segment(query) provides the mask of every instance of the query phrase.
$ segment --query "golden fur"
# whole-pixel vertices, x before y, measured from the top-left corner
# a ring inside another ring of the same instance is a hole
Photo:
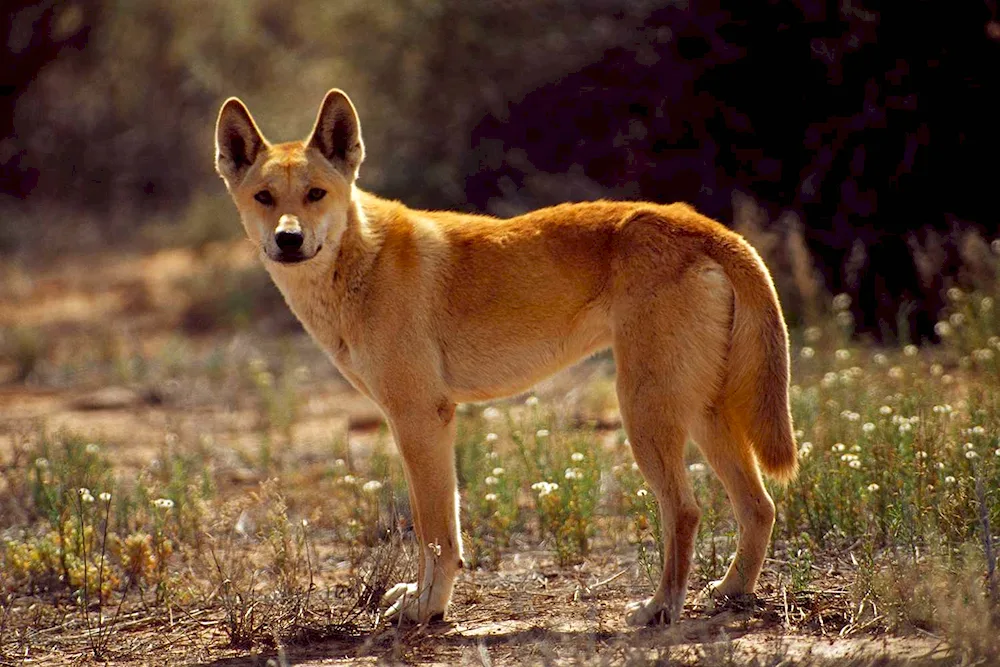
[[[605,201],[559,205],[505,220],[483,216],[414,210],[361,191],[354,182],[365,154],[356,111],[344,92],[328,92],[308,140],[272,145],[263,138],[245,106],[234,97],[224,104],[217,123],[217,166],[236,204],[250,240],[261,249],[264,264],[293,311],[347,379],[383,409],[404,462],[421,558],[417,583],[397,585],[387,597],[390,611],[420,622],[444,615],[462,562],[453,443],[457,402],[486,400],[522,392],[547,375],[603,348],[613,348],[623,422],[638,466],[660,503],[666,554],[661,583],[652,598],[628,606],[630,623],[677,619],[682,609],[700,513],[682,463],[686,438],[695,440],[727,489],[741,530],[735,561],[713,590],[726,596],[753,592],[774,522],[774,504],[762,484],[759,468],[781,480],[796,471],[796,452],[788,404],[788,344],[782,313],[767,268],[742,237],[684,205]]]

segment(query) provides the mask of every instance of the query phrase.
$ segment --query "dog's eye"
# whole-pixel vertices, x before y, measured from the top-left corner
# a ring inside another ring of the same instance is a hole
[[[275,203],[272,194],[267,190],[261,190],[254,195],[254,199],[261,204],[265,206],[271,206]]]
[[[325,196],[327,192],[320,188],[311,188],[307,194],[307,199],[311,202],[316,202],[321,200]]]

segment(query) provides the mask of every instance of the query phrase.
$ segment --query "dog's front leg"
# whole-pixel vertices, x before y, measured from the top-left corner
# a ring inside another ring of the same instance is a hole
[[[425,622],[442,618],[450,600],[457,572],[462,566],[462,550],[460,538],[454,444],[455,431],[454,404],[445,401],[439,405],[421,409],[409,409],[389,416],[397,444],[404,461],[416,534],[418,539],[420,554],[417,584],[398,584],[386,594],[385,601],[391,605],[385,615],[388,619],[400,615],[410,621]]]

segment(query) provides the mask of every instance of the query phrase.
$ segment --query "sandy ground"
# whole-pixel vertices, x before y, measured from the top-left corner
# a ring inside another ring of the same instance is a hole
[[[650,585],[635,563],[635,551],[602,545],[580,566],[558,568],[546,553],[515,545],[506,554],[499,572],[466,571],[459,581],[449,622],[421,629],[387,627],[362,637],[319,633],[278,650],[251,654],[227,648],[222,632],[210,621],[183,641],[163,642],[162,628],[137,626],[123,631],[131,652],[120,664],[327,665],[402,662],[427,665],[604,664],[846,664],[935,663],[948,657],[944,643],[928,635],[906,637],[874,636],[856,630],[844,636],[843,582],[822,582],[809,604],[790,607],[775,579],[765,574],[758,604],[749,610],[717,609],[695,591],[690,593],[683,621],[675,627],[634,630],[623,625],[624,603],[648,594]],[[106,442],[120,470],[138,470],[163,452],[165,433],[176,433],[182,442],[210,436],[221,454],[219,476],[241,487],[259,480],[245,458],[258,444],[253,432],[257,414],[253,406],[228,399],[212,401],[183,400],[186,386],[165,398],[141,384],[118,383],[99,373],[84,373],[54,382],[12,382],[16,364],[9,358],[0,361],[0,435],[0,457],[10,457],[21,437],[32,429],[65,430]],[[74,341],[80,332],[128,330],[140,350],[151,351],[173,336],[188,304],[176,285],[194,273],[226,267],[247,268],[254,260],[244,244],[214,246],[203,252],[173,249],[151,256],[70,261],[42,274],[8,266],[0,293],[0,330],[26,329],[48,336],[51,354],[62,355],[60,341]],[[328,368],[320,352],[306,352],[308,364],[320,369],[305,387],[308,398],[295,424],[293,461],[308,462],[329,455],[329,441],[341,435],[362,451],[381,432],[379,411]],[[567,372],[539,388],[540,395],[566,397],[575,387],[605,376],[608,368],[593,363]],[[586,418],[611,432],[618,426],[616,414],[600,413]],[[80,656],[52,654],[44,661],[74,663]],[[310,346],[299,334],[297,344]]]

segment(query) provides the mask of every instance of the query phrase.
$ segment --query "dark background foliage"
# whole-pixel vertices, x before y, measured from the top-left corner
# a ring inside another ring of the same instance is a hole
[[[230,94],[246,100],[270,138],[281,140],[305,134],[327,87],[343,87],[359,107],[370,156],[362,175],[362,186],[414,206],[456,208],[508,215],[559,201],[608,197],[690,202],[716,219],[732,224],[740,201],[754,199],[770,221],[794,213],[828,290],[851,292],[861,330],[891,336],[898,322],[908,338],[930,334],[944,288],[959,274],[959,233],[972,228],[989,239],[998,232],[1000,31],[995,0],[876,2],[872,0],[704,1],[513,0],[469,3],[458,0],[411,0],[322,2],[149,0],[127,3],[105,0],[11,1],[6,2],[0,30],[7,40],[0,84],[0,250],[25,256],[113,246],[127,248],[171,238],[210,238],[239,230],[212,169],[212,127],[219,104]],[[191,231],[149,235],[143,228]],[[919,264],[934,245],[931,270]]]

